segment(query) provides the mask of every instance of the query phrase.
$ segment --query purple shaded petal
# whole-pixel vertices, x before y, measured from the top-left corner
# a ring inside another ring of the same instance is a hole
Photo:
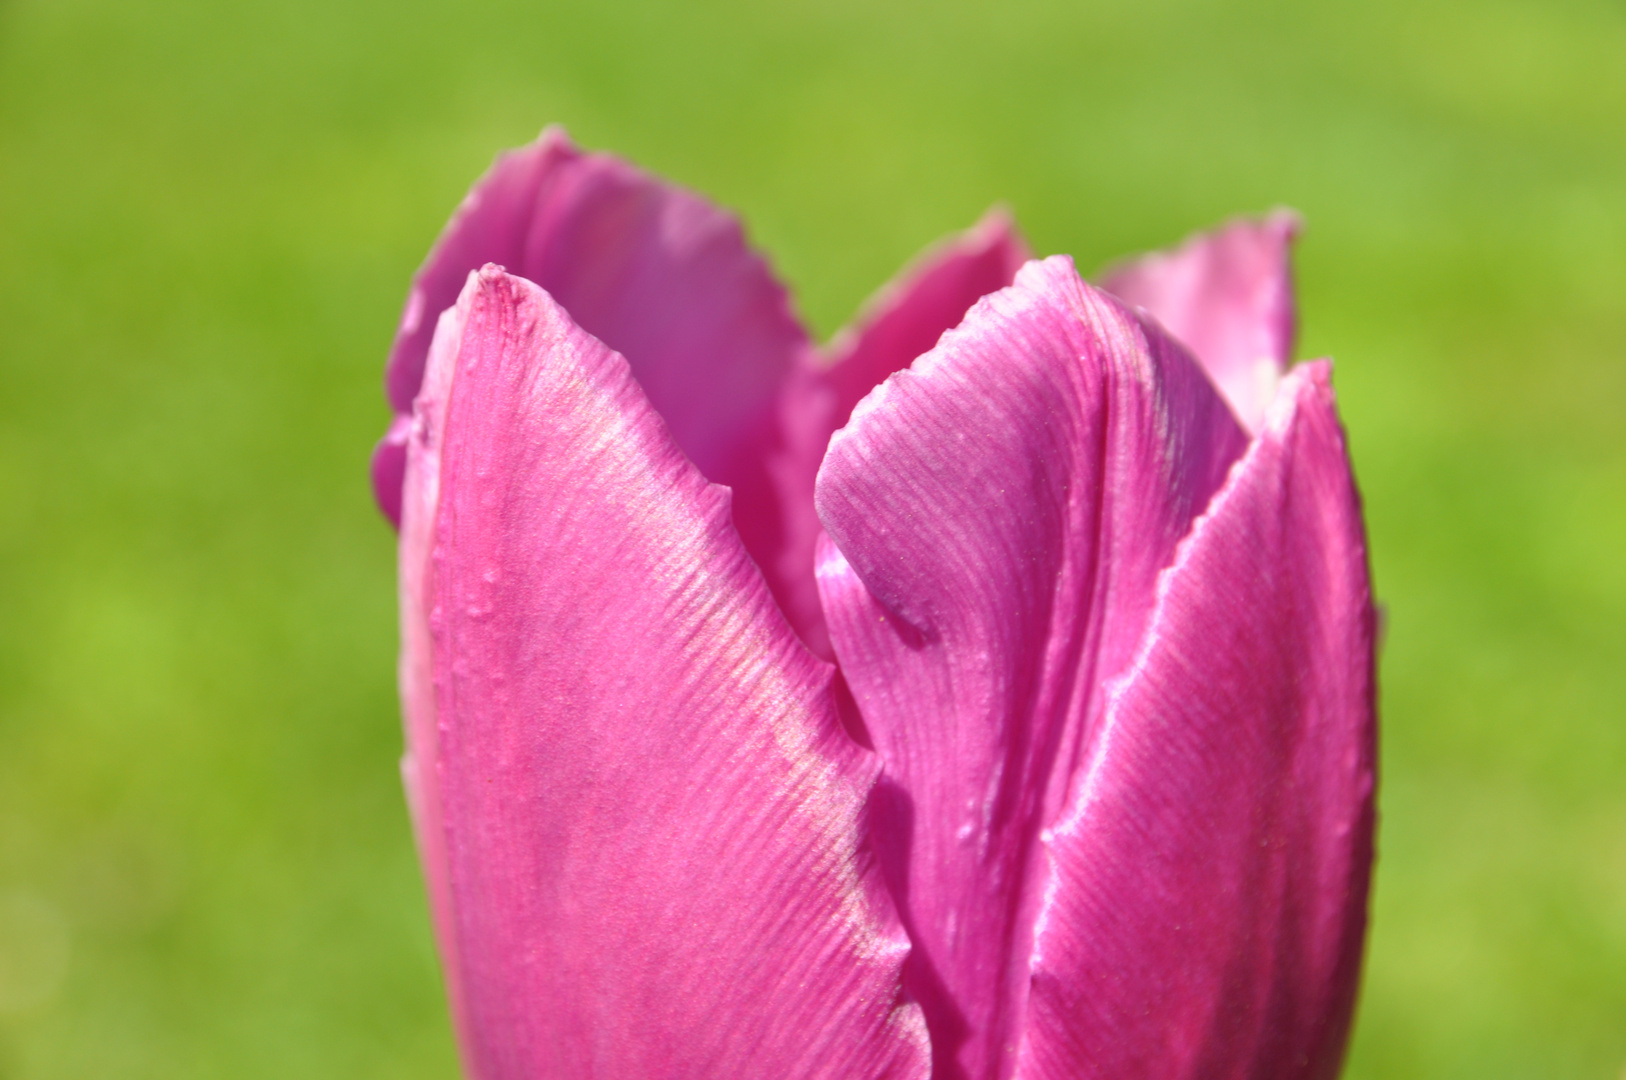
[[[1157,614],[1132,672],[1116,687],[1075,810],[1049,841],[1053,878],[1036,942],[1030,1018],[1022,1074],[1031,1080],[1152,1077],[1181,1080],[1269,1077],[1332,1078],[1339,1069],[1358,978],[1372,847],[1375,740],[1373,616],[1359,506],[1323,363],[1302,366],[1287,377],[1258,437],[1161,582]]]
[[[1080,281],[1069,259],[1055,258],[1023,267],[1012,287],[986,297],[931,351],[869,395],[833,440],[817,481],[818,512],[837,549],[825,548],[818,575],[834,647],[886,773],[875,833],[914,947],[906,975],[925,1009],[939,1077],[993,1078],[1011,1075],[1025,1015],[1032,922],[1042,882],[1041,830],[1060,809],[1103,702],[1102,684],[1129,664],[1153,607],[1156,577],[1247,441],[1229,411],[1187,353],[1110,298]]]
[[[805,642],[821,657],[833,659],[814,575],[815,540],[823,533],[813,506],[814,480],[833,432],[846,423],[855,404],[885,378],[931,348],[943,333],[958,324],[977,299],[1010,284],[1028,251],[1007,211],[995,208],[970,229],[924,251],[867,302],[855,325],[842,330],[830,344],[828,364],[799,364],[787,380],[782,397],[779,429],[782,437],[769,460],[769,472],[781,510],[777,549],[767,573],[776,597]],[[762,542],[752,550],[768,551],[773,545]]]
[[[491,261],[545,288],[581,327],[621,353],[683,451],[716,483],[728,471],[738,443],[770,407],[787,372],[809,344],[783,289],[764,260],[747,246],[738,220],[692,192],[661,181],[610,155],[583,153],[555,126],[527,147],[503,154],[469,193],[415,277],[388,363],[386,381],[392,407],[406,413],[418,388],[435,316],[456,300],[469,273]]]
[[[1031,253],[1007,211],[998,207],[988,212],[974,227],[923,252],[866,303],[855,326],[843,329],[831,343],[829,378],[838,395],[834,428],[844,425],[854,406],[884,379],[933,347],[944,332],[959,324],[976,300],[1010,284]]]
[[[539,197],[558,183],[559,175],[582,158],[560,127],[549,127],[532,145],[499,155],[488,172],[477,181],[453,215],[413,279],[388,359],[385,376],[386,397],[396,413],[410,413],[422,381],[438,315],[457,301],[470,273],[491,262],[520,270],[524,262],[526,240]]]
[[[411,425],[409,415],[397,414],[375,448],[370,462],[370,477],[377,503],[382,513],[399,530],[401,517],[402,488],[407,454],[407,440]]]
[[[782,426],[781,388],[792,372],[812,368],[812,346],[766,262],[747,246],[738,220],[693,193],[658,180],[611,155],[582,153],[555,127],[530,146],[504,154],[472,189],[415,277],[390,357],[386,382],[391,404],[404,414],[418,390],[434,317],[455,301],[469,273],[490,261],[545,288],[578,325],[621,353],[680,448],[710,480],[734,488],[734,516],[742,537],[798,629],[816,643],[822,634],[811,575],[811,529],[796,519],[812,515],[804,506],[823,446],[794,442]],[[379,498],[388,513],[388,491],[380,487]]]
[[[426,856],[432,891],[443,880],[446,916],[439,926],[470,1074],[483,1080],[541,1077],[921,1077],[929,1057],[918,1009],[900,999],[905,944],[861,837],[876,762],[842,732],[831,690],[832,671],[799,645],[731,526],[728,492],[707,482],[676,445],[622,358],[582,330],[541,288],[489,266],[474,277],[437,339],[415,419],[403,537],[409,703],[433,692],[434,731],[409,721],[414,811]]]
[[[1109,270],[1102,286],[1127,302],[1146,309],[1195,354],[1250,433],[1259,430],[1281,374],[1290,359],[1295,336],[1296,316],[1290,261],[1290,245],[1300,229],[1298,216],[1281,210],[1259,221],[1241,220],[1193,238],[1172,251],[1150,254]]]

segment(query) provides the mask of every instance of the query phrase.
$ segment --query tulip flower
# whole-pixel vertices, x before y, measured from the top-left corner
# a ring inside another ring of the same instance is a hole
[[[550,132],[498,160],[457,212],[414,280],[387,369],[395,421],[373,461],[379,503],[399,523],[406,787],[463,1064],[475,1078],[926,1078],[943,1080],[1332,1077],[1340,1067],[1359,975],[1372,851],[1375,731],[1373,617],[1362,520],[1325,361],[1288,366],[1294,330],[1288,215],[1238,222],[1085,283],[1065,256],[1034,261],[1002,212],[917,260],[826,348],[815,347],[734,218],[698,197]]]

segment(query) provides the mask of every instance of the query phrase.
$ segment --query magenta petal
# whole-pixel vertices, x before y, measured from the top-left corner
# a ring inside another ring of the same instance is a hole
[[[451,381],[467,315],[467,305],[457,305],[442,312],[430,352],[429,378],[424,379],[411,416],[391,425],[391,432],[405,435],[398,567],[402,641],[398,675],[407,747],[401,762],[401,772],[441,954],[452,1018],[461,1046],[468,1047],[462,988],[462,967],[457,956],[440,789],[439,744],[432,626],[438,612],[433,594],[436,514],[438,509],[441,442]]]
[[[1069,259],[1055,258],[1023,267],[1013,286],[985,298],[929,352],[867,397],[833,440],[817,481],[816,506],[830,537],[818,570],[832,641],[886,773],[876,832],[915,948],[906,974],[927,1014],[940,1077],[994,1078],[1011,1075],[1025,1014],[1032,923],[1043,883],[1040,832],[1061,807],[1104,700],[1100,686],[1129,663],[1153,608],[1157,575],[1244,447],[1245,437],[1194,361],[1157,330],[1078,278]]]
[[[1257,431],[1293,349],[1296,318],[1290,259],[1290,245],[1301,227],[1297,216],[1283,210],[1260,220],[1241,220],[1193,238],[1173,251],[1150,254],[1109,270],[1102,286],[1127,302],[1146,309],[1195,354],[1249,431]]]
[[[809,344],[767,262],[747,247],[738,219],[691,192],[658,180],[611,155],[582,153],[557,126],[529,146],[504,154],[472,189],[416,275],[389,359],[386,382],[395,410],[407,412],[418,387],[435,317],[456,300],[469,273],[491,261],[545,288],[577,324],[621,353],[684,452],[714,481],[720,482],[738,443],[771,405],[787,372]]]
[[[996,207],[970,229],[924,251],[867,302],[856,324],[839,332],[829,347],[826,365],[799,364],[784,386],[780,420],[781,441],[769,458],[769,472],[781,509],[773,539],[752,543],[752,521],[735,517],[753,553],[763,552],[765,572],[783,609],[807,645],[827,660],[832,657],[819,596],[812,575],[815,541],[822,531],[812,505],[814,482],[832,433],[846,423],[855,404],[885,378],[931,348],[943,332],[957,325],[978,298],[1009,285],[1028,251],[1008,213]]]
[[[1036,944],[1024,1077],[1195,1080],[1268,1077],[1332,1078],[1339,1069],[1358,978],[1372,847],[1374,764],[1373,616],[1359,507],[1334,409],[1325,363],[1301,366],[1287,377],[1258,437],[1161,582],[1157,614],[1132,672],[1115,688],[1078,805],[1049,841],[1053,876]]]
[[[523,264],[528,227],[541,194],[557,184],[560,175],[582,157],[560,127],[550,127],[530,146],[500,154],[487,173],[476,182],[441,233],[429,255],[414,276],[387,362],[385,377],[386,397],[396,413],[410,413],[424,375],[425,365],[439,315],[455,303],[466,283],[469,273],[490,262],[519,269]]]
[[[385,383],[396,411],[407,412],[420,382],[434,318],[456,299],[469,273],[490,261],[543,287],[577,324],[622,354],[679,447],[710,480],[734,488],[734,513],[744,541],[800,628],[816,638],[809,533],[804,529],[797,557],[786,560],[785,549],[798,543],[793,502],[807,500],[807,491],[788,492],[782,475],[799,472],[786,458],[812,458],[800,468],[804,490],[823,448],[787,447],[778,395],[791,372],[810,366],[812,346],[766,262],[747,246],[738,220],[691,192],[665,183],[610,155],[582,153],[558,128],[550,128],[532,145],[503,155],[473,188],[415,277],[390,358]]]
[[[831,691],[832,670],[801,647],[733,530],[727,490],[709,484],[676,445],[622,358],[579,328],[541,288],[489,266],[474,277],[437,338],[414,423],[402,536],[410,790],[432,891],[441,892],[438,926],[469,1073],[483,1080],[547,1077],[920,1077],[930,1066],[918,1009],[900,999],[905,944],[861,836],[876,763],[842,732]],[[426,695],[433,698],[432,730],[422,722]]]
[[[957,325],[977,299],[1009,285],[1031,255],[1008,212],[999,207],[988,212],[973,228],[923,252],[867,302],[855,326],[843,329],[829,345],[829,378],[838,395],[834,427],[843,426],[856,403],[884,379],[933,347],[943,333]]]
[[[384,515],[396,528],[400,528],[402,491],[407,451],[407,440],[411,425],[409,415],[397,414],[374,450],[370,465],[370,476],[377,504]]]

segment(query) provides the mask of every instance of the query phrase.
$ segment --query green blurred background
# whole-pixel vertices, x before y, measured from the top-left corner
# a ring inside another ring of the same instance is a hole
[[[448,1077],[457,1073],[398,780],[392,535],[370,504],[364,465],[385,418],[380,369],[409,276],[453,206],[495,153],[559,119],[585,144],[617,151],[739,209],[823,335],[917,248],[1005,199],[1041,252],[1071,252],[1085,271],[1237,213],[1291,204],[1309,220],[1300,263],[1305,355],[1330,353],[1369,514],[1376,583],[1391,612],[1383,665],[1383,816],[1369,965],[1348,1074],[1363,1078],[1609,1077],[1626,1067],[1626,66],[1626,8],[1617,0],[1431,3],[943,3],[830,0],[814,5],[298,0],[0,0],[0,1077]]]

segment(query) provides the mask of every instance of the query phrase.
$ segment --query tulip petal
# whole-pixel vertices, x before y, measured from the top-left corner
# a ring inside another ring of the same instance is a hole
[[[469,1045],[451,896],[441,811],[439,738],[432,625],[435,608],[433,581],[436,513],[439,501],[441,442],[452,375],[467,316],[466,305],[456,305],[442,312],[430,351],[428,368],[411,417],[396,420],[379,451],[381,457],[395,436],[403,449],[401,499],[398,509],[400,534],[398,567],[402,641],[398,675],[407,748],[401,762],[402,777],[440,951],[453,1023],[461,1047]]]
[[[1264,1077],[1333,1078],[1339,1069],[1358,978],[1372,847],[1375,740],[1373,615],[1359,507],[1323,362],[1299,367],[1287,377],[1259,436],[1165,574],[1153,623],[1131,672],[1115,688],[1076,806],[1048,840],[1052,878],[1037,937],[1023,1077],[1033,1080],[1219,1080]]]
[[[1293,349],[1296,318],[1290,259],[1291,244],[1301,227],[1298,217],[1282,210],[1260,220],[1241,220],[1191,239],[1173,251],[1150,254],[1107,271],[1102,287],[1129,303],[1146,309],[1193,352],[1249,432],[1257,432]]]
[[[1012,287],[985,297],[936,347],[867,397],[832,442],[817,481],[816,503],[829,537],[818,570],[832,641],[886,775],[875,826],[884,868],[915,947],[906,975],[931,1028],[938,1077],[994,1078],[1012,1075],[1026,1005],[1031,930],[1042,883],[1041,829],[1058,814],[1104,701],[1102,684],[1129,664],[1154,606],[1157,577],[1247,441],[1196,363],[1166,335],[1079,279],[1069,259],[1055,258],[1023,267]]]
[[[799,645],[730,524],[728,491],[709,484],[677,446],[622,358],[584,331],[538,286],[489,266],[473,277],[434,347],[409,453],[403,560],[409,667],[429,659],[435,731],[409,723],[416,823],[441,835],[420,838],[432,882],[444,881],[443,957],[461,1000],[459,1025],[469,1072],[482,1080],[558,1077],[922,1077],[930,1057],[918,1008],[902,1001],[900,971],[907,947],[861,837],[876,763],[841,731],[830,688],[833,671]]]
[[[779,394],[791,372],[811,367],[812,346],[766,261],[748,247],[737,219],[687,190],[660,181],[611,155],[582,153],[557,126],[528,146],[501,156],[466,198],[415,277],[389,359],[385,385],[395,410],[407,413],[420,384],[434,318],[455,301],[469,273],[492,261],[546,289],[578,325],[623,355],[679,447],[711,481],[734,488],[734,514],[743,539],[798,627],[815,640],[821,633],[811,577],[811,529],[793,520],[824,446],[786,445]],[[387,516],[392,504],[388,490],[377,489]],[[787,480],[799,477],[803,491],[786,491]]]
[[[933,347],[944,332],[957,326],[977,299],[1009,285],[1031,254],[1007,210],[995,207],[968,231],[932,247],[915,258],[902,272],[867,301],[855,326],[843,329],[829,345],[829,379],[837,392],[836,428],[845,424],[854,406],[880,382]]]
[[[385,385],[387,399],[396,413],[410,413],[424,376],[426,361],[440,314],[455,304],[471,273],[489,262],[522,270],[529,227],[541,197],[555,187],[561,174],[577,166],[582,156],[559,126],[551,126],[531,145],[501,154],[462,201],[414,276],[386,364]]]
[[[391,524],[399,530],[401,518],[401,506],[407,449],[407,440],[411,425],[410,416],[398,413],[375,448],[370,465],[370,477],[379,507]]]
[[[685,452],[713,482],[722,482],[738,443],[769,409],[787,372],[809,342],[766,262],[747,246],[738,219],[687,190],[659,181],[612,155],[583,153],[555,126],[531,145],[503,155],[475,186],[416,275],[391,353],[386,377],[391,403],[399,413],[409,411],[418,387],[435,317],[457,299],[469,272],[494,262],[546,289],[578,325],[628,358],[637,379]]]
[[[781,443],[769,467],[782,510],[777,538],[751,546],[748,528],[742,528],[753,551],[779,548],[772,564],[764,567],[779,602],[805,642],[821,657],[833,659],[814,575],[815,541],[823,533],[813,509],[814,481],[832,433],[846,423],[855,404],[883,380],[934,346],[941,334],[957,325],[971,306],[984,295],[1009,285],[1027,256],[1027,248],[1008,213],[996,207],[970,229],[924,251],[866,302],[855,324],[840,331],[828,346],[825,365],[799,364],[785,384],[781,408]]]

